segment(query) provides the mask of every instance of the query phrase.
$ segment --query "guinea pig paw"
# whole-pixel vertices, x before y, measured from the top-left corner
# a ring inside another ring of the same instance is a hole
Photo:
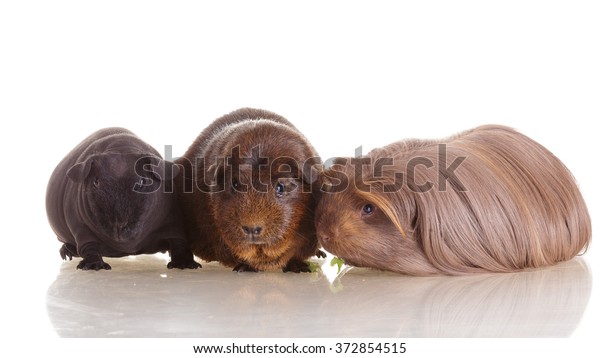
[[[193,260],[189,261],[171,261],[167,264],[167,268],[170,269],[176,268],[181,269],[197,269],[202,267],[201,264],[200,264]]]
[[[284,273],[285,272],[292,272],[297,273],[306,272],[310,272],[310,267],[308,263],[303,261],[291,261],[282,269]]]
[[[258,272],[258,269],[255,268],[249,265],[244,263],[241,263],[234,267],[233,271],[236,272]]]
[[[77,269],[86,270],[95,270],[97,271],[102,269],[107,270],[111,270],[111,266],[107,263],[101,260],[97,261],[92,261],[94,262],[84,259],[77,265]]]
[[[314,255],[318,258],[326,258],[327,256],[325,252],[321,250],[317,250],[316,254]]]
[[[75,257],[77,252],[76,248],[72,245],[68,244],[63,244],[59,251],[60,255],[63,260],[67,260],[71,261],[74,255]]]

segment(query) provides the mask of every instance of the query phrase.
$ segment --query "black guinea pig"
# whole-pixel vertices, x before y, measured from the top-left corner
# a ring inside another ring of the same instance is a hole
[[[320,159],[306,138],[286,119],[274,113],[258,109],[244,108],[226,115],[216,120],[200,134],[184,156],[175,162],[183,166],[184,175],[180,175],[178,191],[186,219],[187,232],[194,254],[204,260],[217,261],[238,271],[254,271],[280,268],[284,271],[306,272],[309,268],[305,260],[314,255],[324,255],[318,248],[313,216],[315,203],[311,186],[318,176]]]
[[[49,222],[59,241],[64,243],[59,252],[63,260],[78,256],[83,258],[76,268],[86,270],[111,269],[110,265],[103,261],[103,256],[113,257],[169,251],[171,256],[168,268],[196,268],[201,266],[195,262],[186,239],[181,215],[171,181],[180,170],[170,162],[163,160],[157,151],[128,130],[121,128],[106,128],[93,133],[72,150],[58,165],[52,174],[47,187],[46,206]]]

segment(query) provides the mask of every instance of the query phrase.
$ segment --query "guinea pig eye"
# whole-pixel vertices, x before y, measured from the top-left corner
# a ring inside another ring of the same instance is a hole
[[[138,185],[143,186],[151,185],[152,184],[152,180],[148,178],[140,177],[137,182]]]
[[[232,179],[231,186],[233,189],[237,190],[239,186],[239,183],[236,178]]]
[[[95,178],[93,182],[93,184],[97,189],[100,185],[100,181],[99,178]]]
[[[280,183],[277,183],[275,187],[275,191],[277,196],[280,197],[282,197],[284,193],[285,188],[284,184]]]
[[[362,207],[361,214],[364,216],[368,216],[372,214],[374,212],[375,208],[372,204],[367,204]]]

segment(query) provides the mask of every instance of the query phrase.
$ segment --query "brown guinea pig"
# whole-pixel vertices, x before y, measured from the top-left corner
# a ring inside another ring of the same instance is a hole
[[[263,110],[244,108],[226,115],[216,120],[200,134],[185,154],[175,162],[183,166],[183,181],[178,182],[178,191],[184,212],[186,227],[194,254],[207,261],[217,261],[238,271],[254,271],[280,268],[284,271],[308,272],[308,265],[304,260],[314,255],[325,256],[319,249],[314,224],[314,212],[315,200],[312,194],[312,185],[318,177],[320,158],[305,137],[286,119],[276,114]]]
[[[414,275],[447,274],[453,275],[483,272],[507,272],[553,264],[570,259],[587,247],[591,239],[591,222],[584,200],[571,173],[553,154],[535,141],[507,127],[488,124],[442,140],[409,140],[397,142],[372,151],[367,156],[356,158],[337,158],[320,180],[323,191],[315,213],[318,237],[324,249],[338,256],[351,265],[369,267]]]

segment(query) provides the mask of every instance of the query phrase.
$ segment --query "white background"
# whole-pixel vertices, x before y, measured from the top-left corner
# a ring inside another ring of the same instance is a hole
[[[53,348],[61,347],[45,313],[44,293],[60,264],[57,243],[45,217],[44,198],[46,183],[55,165],[76,143],[95,130],[107,126],[126,126],[163,153],[163,145],[173,145],[173,155],[181,155],[197,135],[212,120],[239,107],[250,106],[271,110],[291,120],[310,140],[324,158],[353,154],[356,146],[371,148],[409,137],[441,137],[482,124],[497,123],[512,126],[539,141],[563,160],[578,180],[595,223],[598,213],[596,122],[600,119],[600,10],[597,2],[577,1],[389,1],[301,1],[191,2],[127,1],[4,1],[0,3],[0,120],[4,167],[0,180],[4,194],[1,202],[4,249],[1,329],[3,340],[20,346],[48,340]],[[598,334],[598,293],[594,288],[587,311],[574,334],[573,349],[592,346]],[[598,252],[595,243],[584,257],[598,281]]]

